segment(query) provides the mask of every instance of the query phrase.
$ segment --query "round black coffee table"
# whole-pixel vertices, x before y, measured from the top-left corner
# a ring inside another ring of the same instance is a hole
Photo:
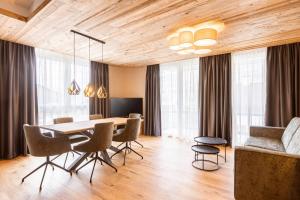
[[[220,151],[219,148],[213,146],[205,145],[194,145],[193,144],[192,149],[195,153],[195,158],[193,162],[192,161],[192,165],[194,168],[206,171],[214,171],[219,169],[218,162],[218,155]],[[204,156],[206,154],[215,154],[217,157],[217,162],[216,162],[209,160],[205,159]],[[204,165],[205,161],[206,162],[212,163],[216,165],[216,168],[210,169],[206,169]],[[202,162],[202,167],[199,167],[195,165],[198,162]],[[200,153],[202,155],[202,159],[198,159]]]
[[[200,137],[195,137],[194,140],[197,144],[212,145],[224,145],[225,153],[224,157],[220,155],[219,156],[224,158],[224,159],[226,163],[226,150],[227,140],[220,138],[208,137],[202,136],[198,136]]]

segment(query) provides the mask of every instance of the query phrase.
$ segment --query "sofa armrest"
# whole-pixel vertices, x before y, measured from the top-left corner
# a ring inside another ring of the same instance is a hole
[[[275,200],[284,199],[289,200],[296,199],[300,199],[300,192],[299,188],[300,182],[300,156],[296,155],[293,155],[281,152],[277,152],[249,147],[235,147],[235,161],[234,192],[236,200],[250,200],[254,199],[258,200],[269,199]]]
[[[250,129],[250,136],[255,137],[265,137],[272,138],[281,139],[282,136],[285,129],[286,128],[280,127],[274,127],[260,126],[262,127],[256,126],[251,126]]]

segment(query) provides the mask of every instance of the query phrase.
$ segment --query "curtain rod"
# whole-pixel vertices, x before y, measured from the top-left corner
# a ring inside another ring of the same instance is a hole
[[[105,44],[105,42],[101,40],[95,38],[82,33],[78,32],[74,30],[72,30],[70,31],[76,34],[80,35],[93,40],[99,42],[103,44]]]

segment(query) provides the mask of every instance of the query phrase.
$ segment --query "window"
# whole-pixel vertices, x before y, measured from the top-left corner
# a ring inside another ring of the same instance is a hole
[[[192,60],[187,60],[163,64],[160,65],[161,103],[162,132],[163,135],[171,136],[184,139],[191,139],[198,134],[199,131],[198,126],[199,122],[198,117],[198,98],[199,64],[199,59],[190,59]]]
[[[239,52],[232,54],[232,93],[233,131],[233,145],[242,145],[249,136],[249,127],[252,125],[264,125],[265,110],[266,94],[266,49],[264,48],[262,49],[257,49],[249,51]]]
[[[53,118],[66,116],[70,116],[74,118],[74,120],[87,120],[89,112],[89,99],[83,96],[82,91],[89,81],[89,61],[76,58],[76,80],[81,88],[81,95],[71,96],[67,94],[67,89],[73,78],[73,58],[69,56],[66,56],[48,51],[37,49],[36,48],[37,72],[38,105],[39,124],[48,124],[53,122]]]

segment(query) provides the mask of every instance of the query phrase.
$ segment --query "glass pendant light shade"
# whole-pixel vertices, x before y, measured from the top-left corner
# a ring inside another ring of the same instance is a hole
[[[71,83],[69,87],[68,88],[68,94],[71,95],[78,95],[80,92],[80,88],[76,81],[75,82],[75,78]]]
[[[103,98],[107,98],[108,94],[107,96],[107,92],[104,86],[102,85],[101,85],[97,92],[97,97],[103,99]]]
[[[75,52],[75,34],[74,32],[73,47],[73,51],[74,55],[73,53],[74,64],[73,62],[74,68],[74,75],[73,73],[74,80],[73,80],[68,88],[68,94],[71,95],[79,95],[80,91],[80,88],[78,84],[75,79],[76,75],[75,76],[76,72],[76,68],[75,55],[76,55]]]
[[[215,29],[207,28],[205,29],[201,29],[195,32],[194,39],[194,45],[199,46],[211,46],[216,44],[217,42],[217,31]]]
[[[95,88],[92,84],[88,84],[84,90],[84,96],[87,97],[94,97],[95,95]]]

